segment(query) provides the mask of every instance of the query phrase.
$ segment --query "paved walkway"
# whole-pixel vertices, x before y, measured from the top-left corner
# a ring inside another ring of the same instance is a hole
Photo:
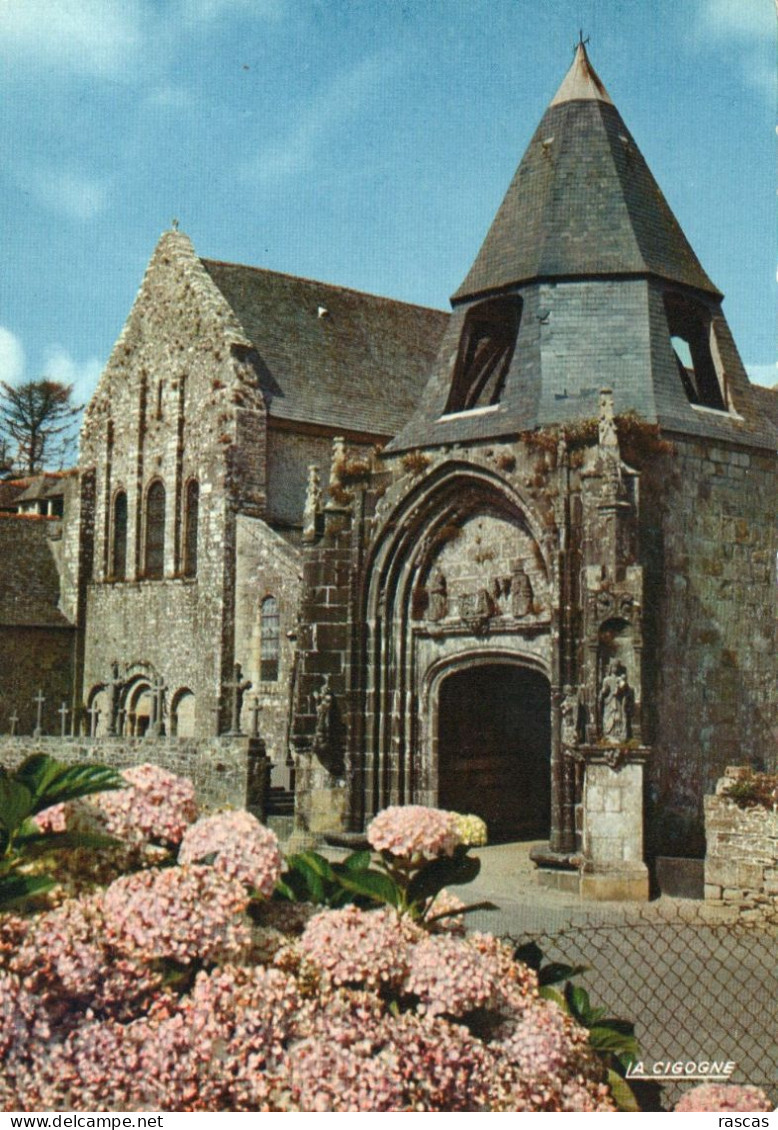
[[[733,1081],[761,1084],[777,1102],[778,1052],[774,1036],[778,1028],[778,982],[775,971],[778,930],[777,921],[743,923],[734,907],[664,896],[649,903],[584,902],[577,895],[540,887],[529,855],[530,843],[477,848],[482,870],[474,884],[453,889],[467,903],[489,898],[499,909],[468,915],[469,926],[522,941],[535,940],[548,960],[585,965],[588,971],[576,979],[589,990],[593,1004],[605,1006],[609,1014],[633,1020],[645,1062],[688,1060],[733,1060],[737,1065]],[[666,1082],[663,1101],[666,1108],[676,1100],[685,1086]]]

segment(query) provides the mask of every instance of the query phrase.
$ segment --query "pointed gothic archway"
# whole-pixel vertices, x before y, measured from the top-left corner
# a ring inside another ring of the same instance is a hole
[[[550,766],[551,730],[550,683],[542,673],[524,665],[495,661],[459,667],[440,681],[437,703],[437,752],[439,805],[443,808],[475,813],[487,822],[490,843],[548,838],[550,827],[551,777]]]

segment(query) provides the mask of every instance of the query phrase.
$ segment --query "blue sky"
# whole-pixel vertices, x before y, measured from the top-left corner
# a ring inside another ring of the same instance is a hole
[[[250,263],[430,305],[446,306],[476,252],[529,139],[572,59],[579,26],[590,36],[590,56],[711,278],[726,295],[724,308],[747,366],[760,383],[776,384],[776,12],[773,0],[60,0],[0,0],[0,121],[3,271],[0,280],[0,378],[12,382],[44,376],[75,383],[80,400],[87,398],[129,311],[155,242],[175,216],[201,256]]]

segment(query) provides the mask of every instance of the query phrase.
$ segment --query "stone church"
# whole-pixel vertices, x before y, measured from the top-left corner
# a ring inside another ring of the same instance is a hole
[[[645,896],[647,854],[700,855],[702,798],[728,763],[776,767],[776,393],[751,387],[722,312],[722,294],[705,273],[581,44],[543,118],[448,314],[260,269],[200,259],[183,232],[163,235],[83,423],[78,484],[62,524],[76,702],[93,737],[190,738],[261,731],[278,791],[295,792],[295,837],[350,839],[386,804],[424,803],[480,813],[495,840],[535,839],[537,864],[550,875],[588,872],[594,896]]]

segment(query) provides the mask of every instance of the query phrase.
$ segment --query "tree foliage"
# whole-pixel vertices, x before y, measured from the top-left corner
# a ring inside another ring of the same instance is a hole
[[[0,447],[13,461],[13,471],[25,474],[34,474],[48,467],[61,468],[75,437],[78,416],[82,406],[72,404],[73,386],[64,384],[44,378],[38,381],[29,381],[16,386],[0,381]]]

